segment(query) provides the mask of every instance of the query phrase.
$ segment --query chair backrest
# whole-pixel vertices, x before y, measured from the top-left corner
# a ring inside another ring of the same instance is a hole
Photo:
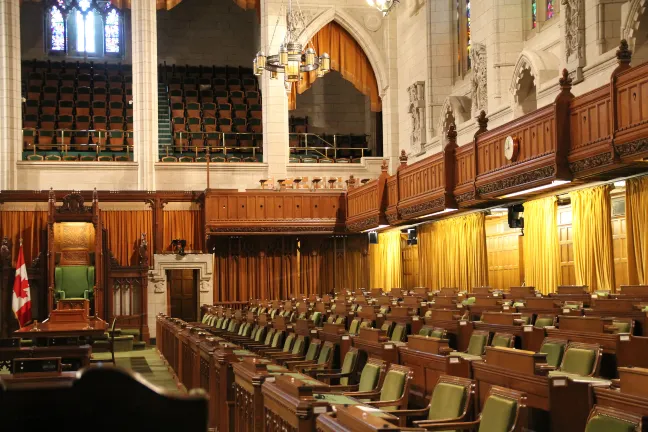
[[[538,316],[536,319],[534,326],[539,328],[543,328],[549,326],[554,326],[555,324],[555,317],[546,315],[542,316]]]
[[[256,342],[260,342],[262,339],[264,335],[264,328],[259,328],[255,336],[254,341]]]
[[[547,354],[546,358],[547,360],[547,364],[556,368],[558,368],[561,363],[567,341],[565,340],[553,338],[545,338],[538,352]]]
[[[401,407],[402,404],[401,399],[407,399],[408,385],[412,375],[411,370],[407,367],[392,364],[386,374],[381,390],[379,400],[382,401],[399,401],[399,403],[392,406],[381,407],[382,410],[388,411],[395,410]]]
[[[318,355],[321,345],[321,341],[317,339],[314,339],[310,342],[305,358],[306,361],[310,361],[315,360]]]
[[[490,432],[497,431],[506,432],[514,430],[518,419],[520,410],[524,408],[526,403],[526,396],[522,393],[516,391],[495,386],[492,386],[486,399],[480,417],[479,432]]]
[[[440,420],[447,419],[447,421],[464,417],[468,411],[469,403],[474,393],[475,384],[470,380],[463,378],[442,375],[439,379],[434,389],[430,402],[428,414],[428,420]]]
[[[354,348],[348,351],[344,358],[341,370],[341,374],[348,374],[352,373],[355,369],[357,364],[358,356],[358,350]],[[340,385],[349,385],[349,377],[343,377],[339,379]]]
[[[322,315],[321,312],[314,312],[311,318],[311,320],[316,327],[319,327],[321,324],[322,319]]]
[[[565,348],[562,361],[560,368],[560,371],[583,376],[591,376],[595,374],[601,354],[601,350],[599,344],[569,343]]]
[[[276,331],[274,328],[270,328],[267,333],[264,341],[264,345],[270,345],[273,339],[274,335]]]
[[[642,417],[638,415],[625,412],[612,408],[595,405],[590,414],[587,421],[585,432],[640,432],[642,429]]]
[[[507,333],[495,333],[492,339],[490,346],[495,347],[513,347],[514,341],[514,335]]]
[[[304,336],[299,335],[301,336],[297,336],[297,339],[296,339],[292,349],[291,354],[297,355],[301,355],[303,353],[305,345],[305,340]]]
[[[294,333],[290,333],[286,338],[284,342],[283,350],[282,351],[287,353],[291,350],[295,337]]]
[[[488,332],[474,330],[470,338],[469,343],[467,350],[467,353],[471,355],[477,355],[479,356],[483,354],[488,341]]]
[[[276,331],[273,337],[271,345],[272,348],[277,348],[281,346],[281,344],[283,337],[283,332],[281,331]]]
[[[404,340],[406,336],[407,331],[406,326],[407,325],[399,323],[394,326],[394,327],[391,334],[390,341],[400,342]]]
[[[350,325],[349,329],[349,333],[353,334],[357,334],[360,323],[357,319],[353,319]]]
[[[317,363],[319,365],[323,365],[329,363],[331,359],[334,349],[333,343],[331,342],[325,342],[322,346],[320,350],[320,352],[318,356]]]
[[[362,371],[360,377],[358,391],[362,392],[371,391],[377,388],[380,383],[385,372],[386,366],[384,361],[377,359],[369,358]]]
[[[91,292],[94,286],[95,274],[94,266],[59,266],[55,268],[55,279],[56,289],[65,292],[65,298],[84,298],[85,293],[86,291]]]

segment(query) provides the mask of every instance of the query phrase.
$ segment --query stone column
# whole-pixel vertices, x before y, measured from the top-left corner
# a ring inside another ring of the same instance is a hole
[[[0,0],[0,190],[9,190],[17,188],[17,180],[16,163],[21,157],[22,144],[21,81],[21,51],[20,28],[20,8],[18,0]]]
[[[268,176],[275,180],[285,178],[287,174],[287,166],[289,154],[289,141],[288,137],[289,127],[288,100],[283,78],[283,74],[279,74],[279,79],[275,80],[270,79],[270,73],[266,71],[261,77],[263,120],[263,161],[268,164]],[[286,30],[285,11],[280,0],[261,0],[261,49],[267,55],[278,53],[279,47],[283,40]]]
[[[391,13],[383,20],[383,27],[388,65],[388,87],[384,89],[380,89],[383,109],[383,157],[390,161],[390,173],[394,173],[398,167],[398,156],[400,152],[399,131],[398,80],[398,49],[397,30],[396,13]],[[409,149],[409,145],[406,141],[402,147]]]
[[[132,1],[131,17],[132,25],[133,92],[133,114],[134,150],[135,160],[138,164],[138,190],[156,190],[155,164],[158,160],[158,92],[156,1]]]

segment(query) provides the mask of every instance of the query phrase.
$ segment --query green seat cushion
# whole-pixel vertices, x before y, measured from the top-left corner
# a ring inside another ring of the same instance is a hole
[[[397,341],[395,342],[403,341],[404,338],[406,333],[406,328],[405,326],[401,324],[397,324],[394,328],[391,336],[390,341]]]
[[[470,297],[462,301],[462,305],[466,306],[475,304],[476,302],[476,298],[474,297]]]
[[[586,426],[585,432],[635,432],[637,424],[607,415],[598,414],[589,420]]]
[[[380,374],[380,366],[373,364],[369,363],[364,366],[360,379],[358,391],[365,392],[374,390],[378,382]]]
[[[318,348],[318,345],[316,344],[310,344],[306,354],[305,359],[306,360],[311,361],[309,360],[314,360],[316,356]]]
[[[315,312],[312,317],[312,322],[313,322],[315,326],[320,326],[322,318],[322,316],[321,312]]]
[[[517,404],[516,401],[499,396],[491,395],[486,401],[481,414],[481,420],[478,431],[481,432],[506,432],[510,430],[515,420]]]
[[[629,333],[631,328],[631,326],[629,322],[617,321],[613,321],[612,325],[618,329],[616,330],[620,333]]]
[[[556,368],[560,365],[564,351],[564,344],[552,342],[548,342],[543,344],[540,348],[539,352],[547,354],[547,364]]]
[[[291,353],[297,355],[301,354],[304,346],[305,341],[303,337],[298,337],[294,345]]]
[[[443,329],[435,329],[430,333],[430,337],[438,338],[442,338],[444,333]]]
[[[264,341],[264,345],[270,345],[274,336],[275,332],[275,330],[274,329],[270,329],[267,333],[265,338]]]
[[[360,324],[358,320],[354,319],[351,323],[349,329],[349,333],[354,334],[356,334],[358,331],[359,324]]]
[[[344,322],[344,317],[340,316],[336,318],[335,323],[336,324],[343,324]]]
[[[542,328],[549,326],[553,326],[554,322],[553,318],[547,317],[542,317],[537,319],[535,323],[535,327]]]
[[[271,345],[272,348],[277,348],[280,346],[282,339],[282,332],[276,332],[274,336],[273,337]]]
[[[380,394],[380,401],[390,401],[400,399],[403,395],[406,377],[403,372],[391,370],[386,374]],[[396,410],[399,406],[386,406],[381,408],[387,411]]]
[[[562,372],[584,376],[591,375],[595,360],[595,352],[592,350],[577,348],[570,348],[565,352],[561,370]]]
[[[419,334],[421,336],[431,336],[432,332],[433,334],[433,329],[432,329],[428,327],[422,327],[419,331],[418,335]]]
[[[76,298],[88,298],[88,293],[92,292],[95,278],[95,270],[93,266],[60,266],[55,268],[55,278],[56,290],[62,292],[61,298],[69,299]]]
[[[209,314],[205,314],[202,319],[201,321],[204,325],[210,317],[210,315]]]
[[[473,334],[470,338],[467,353],[474,356],[481,356],[484,352],[485,347],[487,342],[487,335],[477,334]]]
[[[346,374],[352,372],[356,361],[357,351],[349,351],[345,356],[341,370],[341,373]],[[340,380],[340,385],[348,385],[349,380],[348,377],[341,377]]]
[[[523,316],[519,319],[521,319],[523,323],[523,325],[527,325],[530,324],[531,317],[527,315],[528,316]]]
[[[328,362],[331,352],[331,348],[329,345],[325,344],[326,345],[323,345],[321,349],[318,357],[317,364],[324,364]]]
[[[516,302],[514,302],[512,306],[517,308],[519,307],[523,307],[525,305],[524,302],[518,301]]]
[[[283,352],[289,352],[292,347],[292,344],[295,337],[292,333],[288,335],[284,343]]]
[[[496,334],[493,338],[491,345],[491,346],[496,347],[509,347],[510,345],[511,338],[507,336]]]
[[[453,352],[449,354],[452,356],[457,356],[462,358],[465,360],[481,360],[481,355],[473,355],[461,352]]]
[[[430,403],[430,408],[428,414],[428,420],[434,420],[451,419],[459,417],[463,413],[466,400],[466,389],[462,386],[454,384],[442,382],[435,387]]]

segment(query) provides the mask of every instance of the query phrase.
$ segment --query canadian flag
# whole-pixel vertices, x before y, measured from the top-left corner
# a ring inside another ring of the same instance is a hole
[[[23,248],[21,243],[16,267],[16,271],[13,290],[12,305],[13,312],[14,312],[21,327],[31,320],[31,303],[30,290],[24,258]]]

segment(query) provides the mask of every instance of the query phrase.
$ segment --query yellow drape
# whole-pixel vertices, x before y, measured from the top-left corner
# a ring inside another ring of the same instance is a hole
[[[643,177],[626,180],[626,212],[627,244],[629,279],[629,284],[648,284],[648,176]]]
[[[401,235],[400,230],[396,229],[378,234],[378,244],[369,244],[370,273],[370,288],[382,288],[386,291],[390,291],[393,288],[402,288],[402,266]]]
[[[47,253],[47,244],[41,244],[41,230],[47,229],[47,211],[0,211],[0,240],[7,237],[12,244],[12,265],[14,265],[17,259],[19,248],[20,238],[23,238],[23,249],[26,264],[29,266],[34,258],[36,258],[40,252]]]
[[[560,263],[557,224],[557,199],[553,196],[524,203],[524,278],[526,286],[533,286],[543,294],[548,294],[554,292],[560,283]]]
[[[172,210],[163,212],[164,220],[163,250],[172,252],[171,243],[172,239],[184,239],[187,243],[185,249],[187,251],[202,251],[204,242],[204,229],[202,225],[202,219],[200,210]]]
[[[353,37],[337,23],[333,21],[326,25],[315,34],[307,46],[313,47],[318,55],[328,53],[331,60],[331,69],[340,72],[343,77],[354,85],[356,89],[365,95],[370,97],[372,111],[377,112],[382,110],[376,78],[370,62],[363,50]],[[289,97],[289,110],[294,110],[296,106],[296,93],[301,94],[310,88],[313,83],[317,78],[317,72],[301,74],[303,79],[298,83],[294,83]]]
[[[122,266],[137,265],[139,257],[138,250],[142,233],[146,233],[148,243],[149,263],[153,263],[151,259],[154,248],[153,242],[152,211],[148,210],[142,210],[138,211],[101,211],[103,226],[107,231],[107,236],[108,248],[117,260]]]
[[[420,227],[418,235],[421,285],[434,289],[445,287],[456,287],[462,290],[471,291],[473,287],[488,285],[488,269],[485,226],[485,215],[481,212],[431,223]]]
[[[600,290],[613,290],[615,286],[614,277],[613,242],[612,240],[610,186],[604,185],[571,192],[570,196],[572,208],[572,221],[575,277],[577,285],[587,285],[591,291]]]

